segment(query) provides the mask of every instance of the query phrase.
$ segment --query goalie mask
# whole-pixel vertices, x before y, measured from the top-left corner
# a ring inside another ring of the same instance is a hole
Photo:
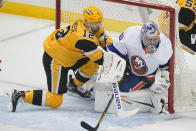
[[[150,21],[146,22],[148,23],[143,24],[141,31],[141,38],[143,43],[145,47],[147,52],[152,53],[154,53],[157,49],[157,45],[159,42],[160,38],[159,34],[160,36],[160,33],[158,27],[154,22]]]
[[[85,23],[86,26],[93,32],[98,32],[101,25],[102,25],[103,15],[101,11],[97,8],[94,6],[88,6],[90,7],[86,7],[83,11],[83,19]]]

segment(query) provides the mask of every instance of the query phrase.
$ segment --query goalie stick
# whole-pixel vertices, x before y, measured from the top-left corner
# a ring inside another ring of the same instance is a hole
[[[119,89],[118,84],[117,82],[114,83],[112,83],[114,97],[115,99],[115,103],[118,117],[123,118],[129,117],[137,113],[139,109],[140,108],[132,109],[134,110],[124,111],[122,103]]]
[[[89,131],[96,131],[100,125],[107,111],[111,104],[114,97],[114,94],[112,94],[112,96],[109,101],[107,105],[104,110],[104,111],[101,116],[96,126],[97,127],[93,127],[91,126],[87,123],[83,121],[80,122],[82,123],[80,123],[82,127],[88,130]]]
[[[120,93],[119,89],[118,84],[117,82],[113,82],[112,84],[114,97],[115,101],[116,108],[118,117],[123,118],[125,118],[133,115],[137,113],[139,109],[139,108],[134,109],[129,111],[124,111],[122,104]],[[108,46],[107,38],[105,35],[104,38],[106,45],[107,50],[109,51]],[[99,47],[103,52],[103,53],[107,52],[99,46]],[[121,62],[120,60],[116,68],[119,66],[120,61]]]
[[[110,99],[102,114],[102,115],[99,120],[97,125],[95,126],[97,127],[93,127],[91,126],[87,123],[83,121],[80,122],[81,126],[89,131],[97,131],[97,130],[106,114],[108,109],[110,106],[112,102],[113,98],[115,98],[115,101],[117,112],[118,117],[123,118],[129,117],[137,113],[139,109],[140,108],[133,109],[135,110],[124,111],[123,108],[120,95],[119,93],[119,89],[118,84],[117,82],[113,83],[112,82],[113,92],[112,97]]]
[[[80,123],[82,127],[90,131],[96,131],[100,125],[106,113],[112,102],[113,98],[115,98],[115,103],[117,111],[117,113],[118,117],[123,118],[129,117],[137,113],[139,109],[139,108],[134,109],[129,111],[124,111],[123,108],[120,94],[118,84],[119,83],[116,82],[112,83],[113,91],[113,92],[112,96],[102,114],[101,118],[100,118],[98,123],[96,127],[93,127],[91,126],[87,123],[83,121],[80,122],[82,123]],[[105,36],[104,39],[106,43],[106,48],[107,46],[107,39]],[[106,51],[99,46],[99,47],[103,52],[107,52]],[[117,67],[119,65],[118,63]]]

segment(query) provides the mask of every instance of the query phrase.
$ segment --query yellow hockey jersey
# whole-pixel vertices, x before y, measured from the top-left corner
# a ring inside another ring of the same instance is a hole
[[[179,27],[180,30],[183,30],[187,32],[188,31],[192,29],[194,24],[195,24],[196,20],[196,0],[179,0],[176,2],[180,5],[181,9],[179,13],[179,22],[187,27]]]
[[[95,33],[90,32],[88,28],[85,26],[83,20],[79,20],[64,28],[56,30],[50,35],[47,37],[43,45],[46,52],[55,60],[59,62],[62,66],[67,67],[72,67],[75,63],[81,59],[88,57],[90,60],[96,62],[94,63],[103,64],[99,62],[103,60],[103,55],[102,51],[98,48],[99,42],[98,38]]]
[[[188,8],[189,9],[196,13],[196,1],[194,0],[177,0],[178,5],[180,5],[180,7]]]

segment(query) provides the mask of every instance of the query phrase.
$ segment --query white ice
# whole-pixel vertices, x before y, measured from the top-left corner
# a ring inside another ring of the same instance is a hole
[[[42,66],[42,59],[43,49],[42,45],[44,40],[54,29],[54,22],[50,21],[19,16],[4,14],[0,13],[0,58],[3,62],[0,65],[1,70],[0,75],[0,131],[80,131],[85,130],[80,126],[80,122],[84,121],[95,127],[101,115],[93,110],[94,102],[82,99],[74,98],[65,94],[62,106],[57,109],[55,109],[33,106],[29,104],[21,103],[14,114],[6,110],[6,104],[11,98],[4,95],[8,92],[9,93],[12,89],[25,90],[40,89],[47,90],[46,80],[43,67]],[[114,114],[106,114],[99,128],[100,130],[109,131],[149,131],[153,130],[162,131],[195,131],[196,117],[196,110],[189,110],[185,112],[177,112],[172,115],[155,115],[148,113],[141,113],[125,119],[120,119]],[[190,65],[193,70],[196,66],[196,62]]]

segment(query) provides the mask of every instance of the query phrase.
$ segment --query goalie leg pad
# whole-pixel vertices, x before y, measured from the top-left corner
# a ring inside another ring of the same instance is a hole
[[[135,109],[139,107],[139,111],[137,112],[149,112],[150,110],[150,108],[148,106],[138,103],[131,101],[132,99],[140,101],[143,101],[143,103],[150,103],[150,93],[152,92],[146,91],[140,90],[142,91],[136,91],[132,93],[127,93],[123,92],[119,93],[121,94],[121,99],[123,107],[125,111],[130,110],[131,110]],[[95,86],[95,108],[94,106],[95,111],[99,112],[103,112],[110,98],[113,93],[112,89],[112,85],[110,84],[100,83],[96,83]],[[106,113],[116,113],[116,110],[114,100]],[[100,99],[101,98],[103,99]]]
[[[162,112],[167,114],[168,113],[165,108],[166,108],[166,104],[163,102],[165,101],[162,96],[162,95],[159,94],[159,95],[153,93],[148,89],[142,89],[144,90],[139,90],[132,92],[127,93],[123,92],[119,93],[121,94],[121,99],[123,106],[124,110],[131,110],[139,107],[139,111],[137,112],[152,112],[153,114],[157,114],[162,113]],[[100,83],[96,83],[95,86],[95,105],[94,107],[95,111],[99,112],[103,112],[107,103],[111,97],[112,93],[112,85],[110,84]],[[116,110],[114,100],[106,113],[116,113]],[[100,99],[101,98],[103,99]]]
[[[98,82],[94,85],[95,99],[94,110],[98,112],[103,112],[109,100],[110,99],[113,92],[112,90],[112,86],[111,84],[107,84],[99,82]],[[108,109],[107,113],[116,113],[116,110],[114,101],[113,100],[109,108]]]

